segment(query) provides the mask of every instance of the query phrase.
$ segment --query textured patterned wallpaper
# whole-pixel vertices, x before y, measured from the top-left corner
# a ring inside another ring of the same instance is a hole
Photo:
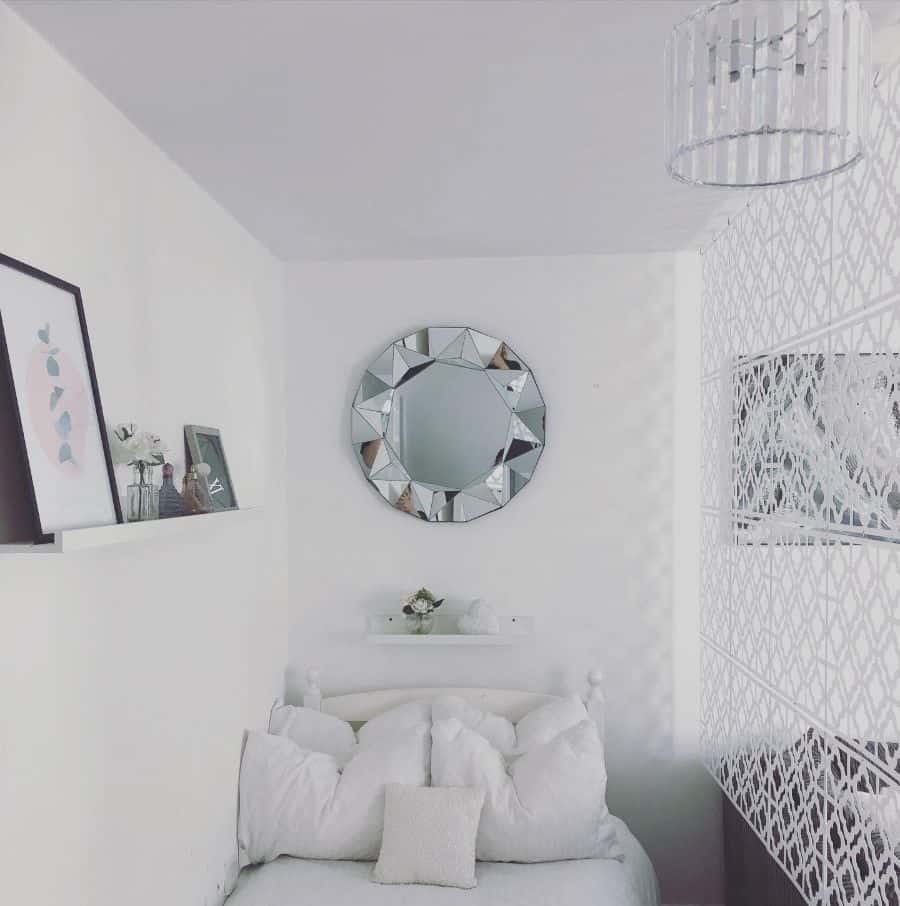
[[[864,906],[900,903],[900,450],[900,68],[881,73],[874,97],[872,154],[846,174],[796,187],[762,192],[704,252],[703,357],[703,426],[701,630],[703,643],[703,745],[708,768],[811,904]]]

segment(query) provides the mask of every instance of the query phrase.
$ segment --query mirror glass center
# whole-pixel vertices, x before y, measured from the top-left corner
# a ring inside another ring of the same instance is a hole
[[[402,384],[395,392],[387,434],[388,440],[402,460],[412,480],[449,488],[464,487],[491,470],[501,461],[509,427],[510,413],[492,382],[484,371],[448,363],[434,362]]]

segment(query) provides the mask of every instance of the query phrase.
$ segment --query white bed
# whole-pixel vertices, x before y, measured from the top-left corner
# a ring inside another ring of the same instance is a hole
[[[625,861],[599,859],[533,864],[477,863],[478,887],[472,890],[416,885],[380,885],[370,881],[373,863],[309,861],[282,857],[266,865],[243,870],[227,906],[450,906],[554,906],[659,906],[656,876],[644,850],[622,821],[614,819],[626,856]]]
[[[597,859],[525,864],[478,862],[476,869],[478,886],[471,890],[420,885],[380,885],[371,881],[373,862],[301,860],[283,856],[268,864],[243,869],[227,906],[382,906],[461,906],[548,906],[559,903],[568,906],[660,906],[657,878],[644,848],[620,819],[612,818],[625,855],[624,860]],[[442,694],[458,695],[478,707],[516,721],[532,709],[552,700],[553,696],[513,690],[444,688],[384,690],[321,699],[315,674],[310,674],[305,704],[355,723],[362,723],[397,705],[416,700],[430,700]],[[593,719],[603,727],[603,702],[598,671],[589,675],[590,690],[585,702]]]

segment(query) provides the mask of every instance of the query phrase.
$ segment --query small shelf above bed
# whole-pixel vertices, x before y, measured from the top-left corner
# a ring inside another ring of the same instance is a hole
[[[507,646],[519,644],[533,635],[534,622],[532,616],[516,615],[500,617],[500,632],[496,634],[461,634],[455,629],[459,614],[436,614],[433,632],[424,636],[407,633],[403,614],[380,614],[369,617],[365,639],[368,644],[377,645],[434,646]]]
[[[42,555],[68,553],[80,550],[126,543],[137,543],[192,532],[201,532],[221,524],[231,524],[235,521],[251,518],[261,512],[260,506],[222,512],[208,514],[119,524],[69,530],[56,533],[53,541],[45,544],[0,544],[0,557],[11,555]]]

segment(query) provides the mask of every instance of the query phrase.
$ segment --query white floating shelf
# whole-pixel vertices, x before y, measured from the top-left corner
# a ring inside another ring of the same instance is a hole
[[[259,506],[242,509],[223,511],[215,513],[67,530],[56,533],[53,541],[45,544],[0,544],[0,556],[56,554],[119,544],[136,543],[192,532],[201,532],[213,526],[250,518],[262,511]]]
[[[460,614],[435,614],[435,627],[430,634],[418,635],[407,632],[404,614],[377,614],[368,618],[368,628],[365,639],[368,644],[380,645],[433,646],[465,645],[470,646],[508,646],[518,644],[533,635],[534,617],[518,615],[500,617],[500,632],[496,634],[486,634],[470,635],[458,633],[455,628]]]

